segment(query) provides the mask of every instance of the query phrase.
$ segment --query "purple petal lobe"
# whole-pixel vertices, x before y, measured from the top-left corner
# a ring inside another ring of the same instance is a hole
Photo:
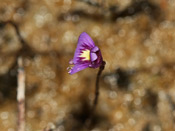
[[[100,50],[99,49],[96,45],[95,47],[91,49],[91,52],[95,52],[94,53]]]
[[[103,59],[99,48],[97,47],[95,47],[91,50],[90,55],[91,59],[91,63],[89,65],[90,68],[96,68],[100,67],[103,61]]]
[[[73,74],[82,70],[88,67],[90,65],[86,63],[87,64],[82,64],[74,65],[76,66],[72,67],[71,71],[70,69],[68,73],[72,75]]]
[[[73,62],[73,60],[72,58],[69,62],[70,66],[71,65],[75,64]]]
[[[79,58],[83,51],[88,50],[90,50],[95,47],[95,45],[93,41],[89,35],[87,33],[83,32],[79,37],[77,47],[74,55],[73,62],[75,64],[80,64],[80,58]]]
[[[91,61],[95,61],[97,58],[97,57],[96,53],[90,53]]]
[[[82,44],[87,46],[91,48],[95,47],[95,45],[93,41],[89,35],[85,32],[81,33],[81,35],[79,37],[78,44],[82,45],[80,44]]]

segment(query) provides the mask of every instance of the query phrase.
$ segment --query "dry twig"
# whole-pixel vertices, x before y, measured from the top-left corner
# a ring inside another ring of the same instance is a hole
[[[18,59],[18,81],[17,94],[18,110],[18,124],[17,131],[25,131],[25,74],[23,66],[23,61],[21,57],[19,58]]]

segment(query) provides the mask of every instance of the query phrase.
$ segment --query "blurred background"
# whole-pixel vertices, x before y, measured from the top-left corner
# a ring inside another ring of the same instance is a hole
[[[171,131],[175,130],[175,40],[175,0],[0,0],[0,129],[3,131],[15,131],[17,126],[17,103],[16,98],[17,76],[17,58],[21,56],[24,61],[24,67],[26,74],[26,131],[39,131],[48,126],[58,131],[85,131],[89,130],[100,131]],[[100,94],[98,104],[89,129],[85,125],[88,118],[94,97],[95,83],[96,75],[99,69],[87,69],[70,76],[66,70],[69,65],[69,60],[73,57],[79,35],[83,32],[87,32],[91,36],[95,43],[101,50],[103,57],[106,62],[106,67],[102,74],[100,81]]]

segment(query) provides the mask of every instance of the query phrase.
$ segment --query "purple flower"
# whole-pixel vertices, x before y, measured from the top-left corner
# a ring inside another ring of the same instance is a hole
[[[69,68],[69,72],[67,73],[72,74],[73,74],[84,69],[89,67],[91,68],[95,68],[100,67],[103,61],[103,59],[99,48],[96,46],[95,45],[93,41],[89,35],[87,33],[83,32],[79,37],[77,46],[74,56],[74,58],[68,63],[75,66],[71,67],[73,68]]]

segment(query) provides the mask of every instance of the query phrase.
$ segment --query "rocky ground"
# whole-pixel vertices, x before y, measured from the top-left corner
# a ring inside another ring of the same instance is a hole
[[[175,130],[175,40],[175,0],[44,0],[40,1],[34,0],[0,0],[0,129],[3,131],[15,131],[17,126],[17,104],[16,100],[17,74],[17,57],[23,57],[26,76],[26,131],[37,131],[42,130],[46,127],[50,127],[57,131],[86,131],[90,130],[99,131],[171,131]],[[73,57],[78,38],[81,32],[87,32],[92,38],[96,44],[100,47],[103,57],[106,62],[106,66],[104,71],[100,80],[100,94],[98,104],[95,112],[93,116],[91,125],[87,128],[87,122],[94,97],[95,84],[95,80],[98,69],[87,69],[72,75],[67,74],[67,68],[69,65],[69,60]]]

